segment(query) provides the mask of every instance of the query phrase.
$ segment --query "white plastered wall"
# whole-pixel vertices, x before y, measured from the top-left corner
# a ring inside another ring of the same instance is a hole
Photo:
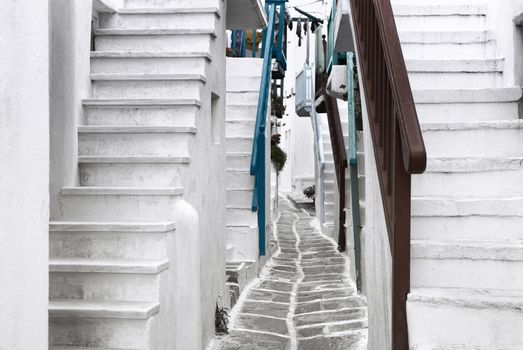
[[[0,50],[3,54],[0,59],[0,278],[0,349],[7,350],[47,349],[48,327],[48,261],[49,179],[49,91],[48,0],[23,0],[19,1],[3,1],[0,13]]]

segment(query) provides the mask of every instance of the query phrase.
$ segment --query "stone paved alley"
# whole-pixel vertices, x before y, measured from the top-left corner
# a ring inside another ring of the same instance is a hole
[[[305,350],[366,350],[367,338],[367,310],[365,300],[356,294],[355,289],[348,277],[346,260],[337,250],[333,242],[325,237],[314,226],[312,217],[304,211],[292,207],[288,201],[280,200],[280,216],[277,222],[274,238],[278,249],[257,280],[246,289],[231,314],[230,335],[216,338],[211,346],[213,350],[259,349],[268,350],[292,350],[296,349]]]

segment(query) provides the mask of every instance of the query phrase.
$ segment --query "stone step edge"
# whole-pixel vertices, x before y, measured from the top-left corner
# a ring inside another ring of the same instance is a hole
[[[449,306],[459,308],[466,308],[480,310],[490,310],[495,309],[499,311],[503,310],[521,312],[523,309],[523,299],[521,291],[495,290],[479,290],[465,289],[443,288],[413,288],[408,295],[407,304],[415,303],[426,304],[433,306]]]
[[[144,232],[153,233],[165,233],[177,230],[176,229],[176,222],[91,222],[69,221],[50,221],[49,226],[49,232],[111,232],[134,233],[140,233]]]
[[[140,36],[163,35],[184,35],[188,36],[197,35],[209,35],[213,39],[217,37],[216,31],[207,29],[97,29],[94,31],[94,35],[99,36]]]
[[[503,73],[505,58],[494,58],[492,59],[444,59],[440,60],[430,59],[406,59],[407,72],[411,73]]]
[[[160,309],[160,304],[149,302],[96,301],[76,300],[50,300],[49,305],[49,316],[52,318],[65,318],[69,317],[80,318],[96,318],[119,319],[137,319],[146,320],[158,313]]]
[[[190,164],[191,160],[191,157],[177,157],[147,156],[79,156],[77,161],[81,164],[116,164],[114,163],[123,164]]]
[[[413,90],[413,96],[416,104],[456,103],[484,103],[507,102],[516,102],[522,97],[522,90],[518,87],[506,87],[504,88],[465,89],[431,90]]]
[[[80,258],[49,258],[49,272],[53,273],[98,273],[131,274],[158,274],[169,268],[169,261],[165,259],[159,260],[102,259]]]
[[[459,131],[482,130],[498,130],[523,129],[523,119],[517,119],[513,120],[507,120],[485,121],[463,122],[453,122],[431,123],[422,123],[420,126],[422,131]]]
[[[123,126],[101,125],[83,125],[78,127],[78,134],[130,134],[153,133],[185,133],[194,134],[198,131],[196,127],[168,126]]]
[[[153,73],[137,74],[120,74],[98,73],[91,73],[89,78],[93,81],[199,81],[203,83],[208,82],[205,76],[201,74],[157,74]]]
[[[146,107],[183,106],[191,106],[202,107],[202,102],[198,100],[194,99],[126,99],[84,99],[81,104],[85,107]]]
[[[214,13],[218,18],[222,18],[222,12],[219,8],[215,7],[196,7],[192,8],[176,7],[165,7],[161,8],[155,7],[144,7],[142,8],[122,8],[117,11],[119,15],[136,15],[149,14],[153,15],[156,14],[199,14]]]
[[[208,60],[208,61],[212,61],[212,55],[207,52],[174,52],[152,51],[91,51],[90,56],[92,58],[204,58]]]
[[[107,195],[118,196],[122,195],[141,196],[157,195],[158,196],[182,196],[184,192],[184,187],[82,187],[78,186],[76,187],[64,187],[60,190],[62,195]]]
[[[411,201],[412,207],[411,217],[454,217],[477,216],[506,217],[519,217],[523,216],[523,197],[519,196],[511,197],[506,196],[502,197],[485,196],[481,197],[463,196],[413,196]]]
[[[439,241],[433,240],[411,240],[412,259],[431,259],[442,260],[449,259],[453,260],[492,261],[497,261],[516,262],[523,261],[523,241],[490,241],[484,240],[480,241],[460,240]]]
[[[405,17],[409,17],[413,16],[417,17],[436,16],[486,16],[487,12],[487,7],[482,4],[431,4],[425,5],[405,3],[399,3],[397,4],[393,4],[394,16]]]
[[[470,158],[428,158],[426,173],[461,173],[484,172],[491,172],[513,170],[523,170],[523,157],[498,157],[490,158],[486,157]]]

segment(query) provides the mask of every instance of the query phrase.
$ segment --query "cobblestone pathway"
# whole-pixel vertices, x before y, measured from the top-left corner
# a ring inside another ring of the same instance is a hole
[[[280,217],[277,223],[275,238],[279,249],[265,268],[260,278],[243,292],[239,302],[231,313],[230,335],[216,338],[211,348],[215,350],[262,350],[338,350],[366,350],[367,336],[367,312],[365,301],[355,294],[354,287],[349,282],[345,258],[338,253],[334,244],[313,227],[311,218],[306,212],[294,208],[286,201],[280,201]]]

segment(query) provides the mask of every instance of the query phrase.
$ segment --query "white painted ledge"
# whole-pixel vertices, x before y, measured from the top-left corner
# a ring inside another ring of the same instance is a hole
[[[227,17],[226,27],[230,30],[248,30],[265,28],[267,25],[267,20],[264,8],[260,0],[227,0],[227,12],[226,19]]]

